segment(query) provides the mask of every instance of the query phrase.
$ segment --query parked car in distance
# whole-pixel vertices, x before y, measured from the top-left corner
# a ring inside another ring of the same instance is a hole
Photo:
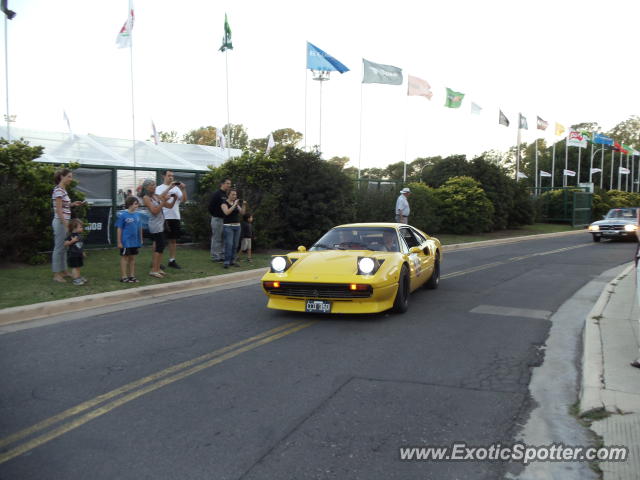
[[[600,242],[602,238],[606,238],[610,239],[619,238],[636,239],[636,230],[638,229],[637,216],[638,207],[623,207],[621,208],[614,208],[610,210],[602,220],[591,223],[588,228],[588,232],[592,234],[594,242]]]

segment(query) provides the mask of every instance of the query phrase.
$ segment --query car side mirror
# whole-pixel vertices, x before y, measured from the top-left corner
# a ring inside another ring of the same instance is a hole
[[[299,246],[297,249],[298,252],[303,253],[307,251],[305,247],[303,246]]]
[[[603,214],[602,219],[606,219],[606,215],[604,215]]]
[[[409,253],[418,254],[423,252],[422,248],[415,246],[417,247],[412,247],[409,249]]]

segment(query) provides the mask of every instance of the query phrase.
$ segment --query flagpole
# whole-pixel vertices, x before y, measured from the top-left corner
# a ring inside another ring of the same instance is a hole
[[[405,120],[404,151],[404,155],[403,180],[403,184],[406,184],[407,174],[407,154],[408,132],[408,108],[409,110],[408,94],[405,101]]]
[[[568,134],[565,138],[565,170],[568,170]],[[568,180],[566,175],[564,171],[563,174],[563,187],[567,187],[568,185]]]
[[[5,75],[6,97],[6,113],[5,117],[7,126],[7,138],[8,142],[11,142],[10,123],[11,121],[9,105],[9,77],[8,54],[8,20],[6,12],[4,18],[4,22],[5,58]]]
[[[591,144],[590,159],[589,180],[590,185],[592,182],[592,174],[593,162],[594,144],[593,140],[595,139],[594,134],[593,132],[590,133],[591,137]]]
[[[604,166],[604,160],[605,146],[603,143],[602,147],[601,156],[601,162],[600,189],[603,189]]]
[[[609,190],[612,190],[613,188],[613,177],[615,158],[615,150],[612,150],[611,166],[610,181],[610,186]]]
[[[517,141],[516,165],[516,182],[518,182],[519,178],[520,159],[520,155],[521,133],[521,124],[520,126],[521,118],[521,114],[519,114],[518,120]]]
[[[305,68],[305,88],[304,111],[304,151],[307,151],[307,111],[308,81],[308,77],[307,68]]]
[[[580,183],[580,179],[581,155],[581,148],[583,147],[578,147],[578,161],[577,176],[577,180],[576,185]]]
[[[131,89],[131,98],[132,120],[132,141],[133,151],[132,149],[133,156],[134,178],[134,188],[138,189],[137,188],[136,147],[135,120],[135,113],[134,90],[133,60],[133,36],[131,31],[130,34],[130,67]]]
[[[320,83],[319,96],[319,143],[318,147],[320,156],[322,153],[322,99],[322,87],[324,82],[323,78],[320,78],[319,83]],[[319,72],[321,73],[321,77],[323,72]]]
[[[536,196],[539,195],[538,186],[538,144],[537,142],[538,138],[536,138],[534,142],[535,144],[535,182],[534,186],[536,194]]]
[[[552,168],[551,185],[551,189],[555,188],[554,187],[555,173],[555,163],[556,151],[556,147],[555,136],[553,140],[552,155]]]
[[[226,85],[226,98],[227,114],[228,138],[226,139],[227,147],[227,159],[231,158],[230,157],[230,147],[232,139],[231,126],[230,122],[229,97],[229,92],[228,69],[228,48],[225,49]],[[226,16],[225,19],[226,22]]]
[[[362,122],[363,114],[362,116],[363,108],[363,83],[361,83],[360,107],[360,115],[359,124],[360,122],[359,131],[359,141],[358,164],[358,181],[361,177],[361,161],[362,139]],[[360,186],[360,184],[357,185]]]

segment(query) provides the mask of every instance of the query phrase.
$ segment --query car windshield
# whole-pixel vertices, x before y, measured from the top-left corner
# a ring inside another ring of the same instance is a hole
[[[636,218],[636,208],[619,208],[615,209],[611,209],[606,215],[606,219],[623,219],[632,220]]]
[[[310,251],[333,250],[367,250],[376,251],[399,252],[398,236],[396,230],[392,228],[372,227],[344,227],[332,229],[328,232],[310,247]]]

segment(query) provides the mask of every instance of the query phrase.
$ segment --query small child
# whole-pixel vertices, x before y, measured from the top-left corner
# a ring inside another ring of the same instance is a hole
[[[139,200],[134,196],[130,196],[125,199],[125,205],[126,211],[122,212],[119,216],[116,222],[117,232],[117,241],[120,252],[120,269],[121,277],[120,282],[125,283],[137,283],[139,282],[135,275],[135,257],[138,253],[138,249],[142,246],[143,237],[142,224],[139,215],[136,211],[139,206]]]
[[[240,255],[244,252],[247,256],[247,261],[252,264],[252,247],[253,229],[252,225],[253,221],[253,215],[249,213],[245,213],[243,216],[243,220],[241,223],[241,233],[240,252],[238,255],[238,260],[240,260]]]
[[[71,273],[74,285],[83,285],[88,281],[80,275],[80,269],[83,265],[83,259],[84,255],[82,234],[83,230],[83,222],[76,218],[69,220],[68,226],[69,234],[65,240],[64,245],[67,249],[67,261],[68,265],[71,269]]]

